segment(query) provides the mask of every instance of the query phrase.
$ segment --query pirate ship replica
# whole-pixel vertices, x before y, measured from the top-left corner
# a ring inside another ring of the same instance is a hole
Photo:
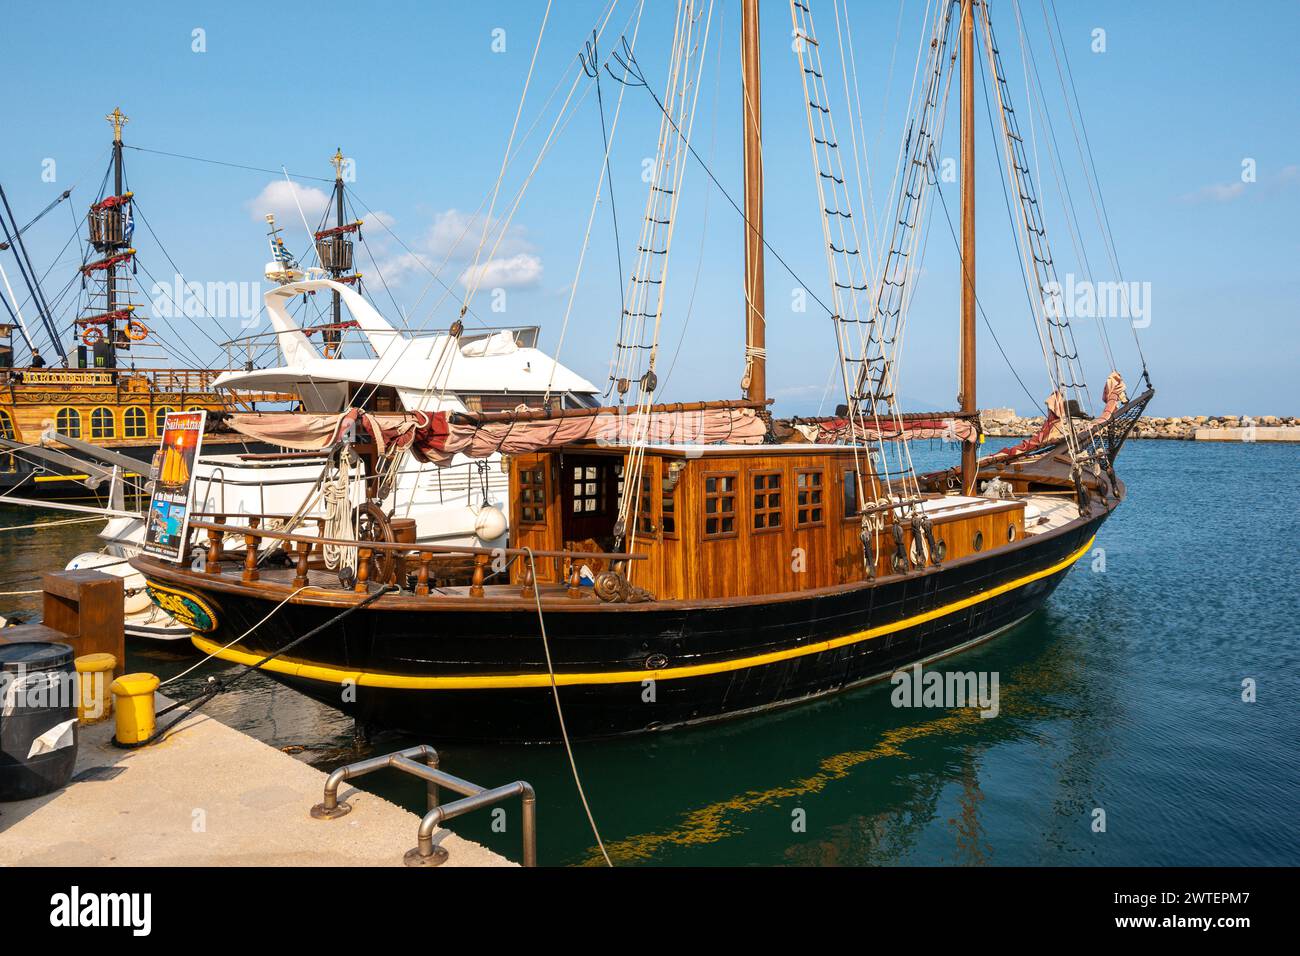
[[[132,477],[146,476],[168,412],[203,409],[215,414],[227,412],[233,396],[216,392],[212,384],[224,370],[178,365],[178,353],[191,355],[182,336],[164,337],[165,322],[148,317],[136,277],[140,265],[135,246],[138,196],[129,189],[123,159],[123,128],[129,118],[116,108],[107,118],[113,129],[110,162],[99,191],[86,216],[88,244],[79,271],[52,302],[46,296],[22,238],[31,223],[19,229],[6,197],[0,218],[4,239],[28,296],[20,301],[5,273],[2,300],[10,321],[0,326],[0,488],[34,497],[84,495],[101,483],[102,462],[115,464]],[[212,452],[246,450],[244,438],[228,434],[215,436],[207,449]],[[240,395],[239,408],[249,402],[283,400],[286,396],[267,394]],[[66,326],[58,312],[62,302],[77,303],[75,316]],[[69,327],[75,337],[70,351],[64,340]],[[169,307],[183,313],[182,303],[167,301]],[[24,311],[37,319],[28,324]],[[12,340],[17,330],[21,346]]]
[[[611,375],[621,401],[608,408],[407,415],[350,412],[317,429],[317,442],[340,462],[397,453],[437,462],[454,453],[508,455],[512,514],[507,549],[448,548],[395,541],[381,509],[370,511],[351,536],[331,538],[288,524],[274,531],[233,513],[194,523],[203,570],[142,557],[134,562],[159,601],[188,609],[198,647],[223,659],[259,666],[280,681],[371,722],[453,738],[528,741],[627,734],[716,720],[796,703],[879,679],[900,667],[953,653],[1013,627],[1042,606],[1126,496],[1113,462],[1152,390],[1129,401],[1115,371],[1094,418],[1071,413],[1087,395],[1069,322],[1052,303],[1051,257],[985,2],[958,0],[937,5],[905,145],[888,249],[875,273],[865,265],[863,229],[855,217],[809,0],[790,2],[828,265],[831,315],[847,402],[844,416],[818,424],[810,441],[779,441],[766,416],[763,196],[757,0],[743,3],[745,399],[677,405],[655,404],[655,372],[665,267],[691,130],[693,63],[707,39],[712,6],[679,3],[666,92],[653,97],[662,112],[660,145]],[[975,382],[974,95],[977,20],[997,92],[1007,170],[1021,201],[1017,246],[1026,275],[1041,292],[1033,307],[1053,391],[1044,430],[1018,446],[980,458]],[[937,151],[950,66],[958,65],[961,111],[961,260],[959,409],[908,415],[897,408],[898,350],[915,272],[916,230],[939,186]],[[959,466],[920,475],[909,464],[912,441],[941,435],[962,443]],[[617,57],[626,83],[649,88],[628,43]],[[441,581],[438,568],[456,558],[473,564],[463,584]],[[280,567],[262,559],[268,541],[280,550]],[[346,567],[328,559],[341,551],[352,556]]]

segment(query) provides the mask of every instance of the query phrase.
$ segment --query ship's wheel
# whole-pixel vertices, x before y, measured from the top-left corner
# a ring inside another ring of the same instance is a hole
[[[370,502],[356,506],[353,515],[354,525],[356,529],[356,539],[360,542],[394,543],[395,537],[387,516],[379,506]],[[369,560],[368,576],[370,581],[377,584],[386,584],[393,578],[396,568],[396,554],[388,550],[375,550]]]

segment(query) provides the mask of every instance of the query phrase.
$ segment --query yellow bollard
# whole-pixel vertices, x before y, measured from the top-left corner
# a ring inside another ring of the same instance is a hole
[[[115,698],[114,709],[116,717],[116,739],[119,745],[134,746],[146,740],[155,732],[154,694],[160,683],[159,678],[149,673],[135,673],[121,676],[112,683],[111,690]]]
[[[112,699],[109,693],[109,687],[117,661],[114,655],[107,653],[94,653],[77,657],[75,661],[78,691],[78,719],[81,724],[95,723],[107,718],[112,712]]]

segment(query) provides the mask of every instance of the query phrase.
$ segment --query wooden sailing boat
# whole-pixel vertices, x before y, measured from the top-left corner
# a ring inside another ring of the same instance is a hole
[[[79,458],[87,453],[85,445],[114,452],[141,463],[140,473],[146,475],[168,412],[187,410],[228,411],[229,398],[212,388],[222,369],[180,367],[168,347],[162,346],[142,309],[134,272],[135,194],[126,188],[122,131],[129,118],[116,108],[106,117],[113,129],[110,164],[101,191],[87,211],[88,249],[79,273],[84,292],[78,316],[71,323],[75,338],[70,350],[27,254],[7,199],[3,203],[5,242],[11,247],[47,344],[45,355],[40,354],[36,335],[22,316],[25,304],[18,299],[6,275],[2,300],[13,321],[0,326],[0,444],[0,484],[0,490],[22,486],[23,496],[86,494],[85,483],[98,484]],[[246,443],[225,437],[209,445],[210,452],[242,449]],[[245,400],[277,401],[284,395],[244,395]],[[26,360],[21,362],[12,338],[19,331]],[[4,453],[4,447],[37,446],[45,442],[51,450],[27,447],[16,453]]]
[[[1011,450],[979,459],[975,367],[973,52],[977,2],[959,0],[962,122],[962,376],[958,411],[905,416],[893,405],[893,375],[879,316],[864,325],[864,349],[845,356],[848,412],[823,435],[839,443],[778,443],[766,420],[758,0],[745,0],[742,29],[745,135],[745,400],[672,406],[653,405],[654,370],[615,379],[621,394],[636,384],[641,398],[634,407],[394,417],[351,415],[371,433],[352,449],[402,443],[423,460],[500,451],[510,456],[511,548],[492,550],[402,544],[372,522],[366,535],[346,540],[265,528],[232,514],[194,523],[206,536],[202,572],[142,557],[134,562],[164,607],[189,609],[198,648],[226,660],[259,665],[278,679],[364,720],[450,738],[527,741],[558,738],[557,697],[570,736],[599,737],[675,727],[780,707],[881,679],[900,667],[952,654],[1010,628],[1041,607],[1125,496],[1112,463],[1151,391],[1128,403],[1116,374],[1105,411],[1084,426],[1062,404],[1041,434]],[[896,482],[869,445],[954,434],[964,441],[960,467]],[[340,587],[321,561],[324,548],[356,548],[357,576]],[[437,585],[437,565],[452,556],[473,558],[473,574],[462,584]],[[810,134],[815,155],[830,156],[836,139],[814,125],[826,101],[809,95]],[[796,37],[815,48],[808,2],[792,0]],[[655,199],[677,192],[670,182],[652,184],[646,222],[663,223]],[[271,567],[257,555],[267,538],[280,542],[285,567]],[[945,12],[931,56],[943,63],[952,26]],[[831,269],[837,303],[861,286]],[[802,62],[806,84],[821,79],[820,66]],[[829,257],[853,250],[828,234]],[[840,184],[844,177],[818,166],[819,179]],[[825,216],[845,214],[822,199]]]

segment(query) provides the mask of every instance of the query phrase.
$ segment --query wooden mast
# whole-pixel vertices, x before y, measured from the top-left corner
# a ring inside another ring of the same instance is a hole
[[[961,0],[960,41],[960,143],[962,176],[960,194],[962,241],[961,246],[962,280],[960,318],[960,378],[959,405],[962,412],[969,414],[978,412],[976,385],[976,286],[974,160],[975,132],[974,109],[974,0]],[[977,444],[966,442],[962,445],[961,467],[963,494],[974,494],[977,471]]]
[[[343,168],[344,158],[339,147],[331,160],[335,170],[334,198],[336,217],[335,227],[341,229],[345,226],[344,215],[344,201]],[[342,319],[341,304],[341,296],[335,289],[332,293],[332,322],[335,327],[336,335]]]
[[[759,31],[759,0],[742,0],[742,69],[744,144],[745,228],[745,370],[742,386],[747,400],[763,402],[766,398],[765,318],[763,226],[763,171],[761,149],[761,109]]]
[[[105,302],[105,312],[108,316],[105,339],[109,346],[107,350],[106,358],[115,368],[118,343],[116,314],[118,307],[117,270],[116,266],[109,266],[106,273]],[[112,149],[112,162],[114,174],[114,197],[122,197],[124,190],[122,128],[130,120],[118,107],[104,118],[113,126],[114,134]],[[108,255],[113,255],[117,247],[109,250]],[[126,244],[124,238],[121,246]]]

